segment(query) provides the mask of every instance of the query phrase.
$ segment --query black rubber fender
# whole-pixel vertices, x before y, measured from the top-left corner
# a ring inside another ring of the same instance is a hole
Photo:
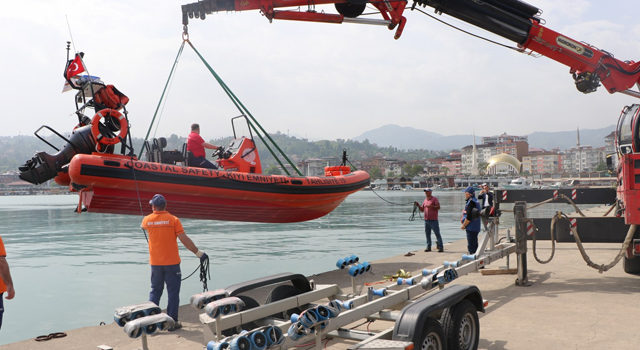
[[[465,299],[471,301],[479,312],[485,312],[482,297],[480,290],[475,285],[453,285],[417,300],[401,310],[394,327],[392,339],[400,341],[410,341],[417,345],[420,342],[421,334],[429,317],[437,319],[441,311],[456,304]]]
[[[279,283],[289,281],[303,293],[311,291],[311,288],[308,279],[304,276],[300,274],[288,273],[281,273],[275,275],[263,277],[248,281],[239,283],[225,288],[229,296],[235,296],[244,292],[250,290],[265,286]]]

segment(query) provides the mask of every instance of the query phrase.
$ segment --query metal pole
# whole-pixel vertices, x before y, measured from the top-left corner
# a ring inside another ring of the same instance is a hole
[[[142,343],[142,350],[149,350],[147,342],[147,339],[146,334],[143,333],[141,337]]]
[[[527,250],[526,223],[525,221],[527,217],[526,210],[526,202],[522,201],[516,201],[514,205],[514,214],[516,234],[516,245],[517,263],[518,277],[516,281],[516,286],[530,286],[531,282],[528,281],[527,270],[527,260],[526,256]]]

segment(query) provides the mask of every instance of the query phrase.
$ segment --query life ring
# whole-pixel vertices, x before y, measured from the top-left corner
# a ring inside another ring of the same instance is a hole
[[[103,109],[95,114],[92,120],[91,132],[96,141],[104,145],[115,145],[126,137],[128,130],[128,123],[125,117],[118,111],[114,109]],[[105,117],[110,116],[117,119],[119,122],[120,128],[120,132],[117,137],[109,138],[102,135],[99,130],[100,119]]]

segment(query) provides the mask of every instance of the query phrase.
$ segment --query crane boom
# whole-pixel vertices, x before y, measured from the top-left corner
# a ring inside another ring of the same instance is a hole
[[[594,92],[602,84],[610,94],[618,92],[640,98],[640,92],[631,90],[635,85],[640,86],[640,62],[618,60],[612,54],[559,33],[542,25],[539,16],[541,12],[538,8],[518,0],[486,0],[482,1],[460,0],[415,0],[412,5],[412,11],[417,6],[428,6],[434,8],[437,14],[445,14],[454,17],[517,43],[520,49],[533,51],[565,65],[569,67],[577,89],[584,93]],[[341,23],[345,22],[384,25],[391,29],[396,29],[395,38],[400,38],[407,19],[402,15],[408,1],[326,0],[313,1],[313,5],[334,4],[339,14],[317,12],[311,7],[307,11],[277,10],[277,8],[294,7],[301,7],[309,5],[308,0],[202,0],[191,4],[182,5],[183,25],[188,25],[190,17],[205,19],[207,14],[223,11],[236,11],[259,10],[270,21],[276,19],[333,23]],[[382,20],[363,20],[356,18],[363,13],[367,3],[377,8],[383,18]]]

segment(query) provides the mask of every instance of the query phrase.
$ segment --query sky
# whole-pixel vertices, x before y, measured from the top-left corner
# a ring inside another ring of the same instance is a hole
[[[270,22],[257,11],[219,13],[189,21],[189,38],[196,48],[266,130],[314,140],[349,139],[386,124],[414,127],[444,135],[472,134],[483,136],[505,133],[525,135],[534,132],[602,128],[616,123],[622,108],[639,100],[620,94],[610,95],[602,88],[588,96],[577,91],[567,67],[544,57],[534,58],[469,36],[415,11],[406,10],[407,23],[401,38],[394,41],[394,32],[380,26],[280,21]],[[73,40],[72,51],[82,51],[89,73],[118,88],[130,98],[128,107],[132,136],[145,137],[182,41],[181,6],[196,0],[25,0],[0,2],[0,64],[3,68],[0,98],[3,108],[1,136],[30,135],[43,124],[67,135],[77,123],[73,92],[62,93],[67,41]],[[191,123],[199,123],[205,140],[232,135],[230,118],[240,114],[193,51],[186,46],[151,136],[188,135]],[[640,6],[636,0],[589,1],[585,0],[530,0],[540,10],[548,28],[606,50],[622,60],[640,60],[640,28],[635,15]],[[438,17],[446,22],[511,46],[516,44],[445,15]],[[334,6],[319,6],[315,9],[335,14]],[[428,7],[424,10],[433,15],[433,9]]]

